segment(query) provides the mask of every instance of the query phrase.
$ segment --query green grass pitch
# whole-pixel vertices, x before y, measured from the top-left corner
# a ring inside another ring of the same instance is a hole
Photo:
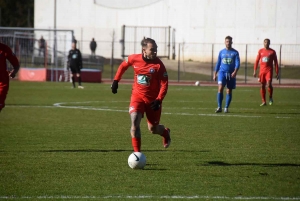
[[[132,151],[130,135],[130,120],[128,112],[131,85],[119,85],[118,93],[112,95],[109,84],[92,84],[84,83],[85,89],[71,89],[71,83],[29,82],[12,81],[6,103],[7,107],[0,113],[0,200],[145,200],[300,200],[300,90],[293,88],[274,88],[274,106],[259,107],[261,100],[258,87],[238,87],[234,92],[229,114],[215,114],[217,87],[171,86],[163,103],[163,113],[160,122],[171,129],[172,145],[167,149],[163,149],[161,137],[150,133],[147,129],[146,120],[142,120],[141,128],[142,134],[142,152],[147,156],[147,164],[144,170],[133,170],[128,167],[127,160]]]

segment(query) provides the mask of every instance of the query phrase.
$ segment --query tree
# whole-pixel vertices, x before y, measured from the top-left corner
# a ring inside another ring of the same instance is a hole
[[[7,27],[33,27],[34,25],[34,0],[0,0],[0,26]]]

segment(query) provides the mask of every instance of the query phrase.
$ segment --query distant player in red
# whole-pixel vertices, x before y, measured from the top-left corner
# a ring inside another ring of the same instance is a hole
[[[160,59],[156,57],[157,51],[157,44],[153,39],[147,38],[142,40],[142,54],[134,54],[129,56],[127,60],[122,62],[117,71],[111,88],[113,94],[117,93],[118,83],[126,70],[131,66],[134,70],[134,80],[129,108],[129,112],[131,119],[131,127],[130,131],[132,139],[132,144],[134,152],[140,152],[141,148],[141,133],[140,126],[141,120],[145,112],[147,118],[148,128],[151,133],[161,135],[163,138],[163,145],[166,149],[171,144],[170,129],[165,127],[164,125],[159,124],[161,115],[162,106],[162,102],[168,90],[168,77],[166,69],[164,65]]]
[[[265,38],[264,43],[264,48],[260,49],[257,56],[256,61],[254,65],[254,71],[253,76],[256,77],[256,71],[258,67],[258,63],[260,62],[260,66],[259,77],[258,81],[261,83],[261,87],[260,91],[262,99],[262,104],[259,106],[266,106],[266,84],[267,84],[269,95],[269,105],[273,105],[273,97],[272,99],[273,91],[272,81],[273,73],[273,62],[275,66],[276,77],[278,81],[279,77],[278,70],[278,63],[276,53],[276,51],[270,48],[270,40]]]
[[[19,69],[19,62],[17,58],[10,48],[6,45],[2,43],[0,43],[0,113],[5,106],[5,101],[9,88],[9,77],[14,78]],[[12,64],[13,68],[13,70],[11,71],[7,71],[7,69],[6,60],[7,60]]]

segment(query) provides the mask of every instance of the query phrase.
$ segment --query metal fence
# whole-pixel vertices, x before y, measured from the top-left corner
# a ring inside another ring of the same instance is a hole
[[[57,71],[62,68],[67,72],[67,57],[68,53],[71,48],[71,44],[74,37],[73,30],[62,30],[44,29],[24,28],[4,27],[0,27],[0,42],[1,42],[10,46],[19,59],[21,67],[30,68],[46,68],[51,70],[51,81],[58,80],[58,75]],[[103,65],[103,57],[92,57],[87,54],[83,54],[83,63],[86,68],[102,69]],[[43,37],[45,41],[45,48],[41,48],[39,47],[41,37]],[[66,80],[70,79],[67,76]],[[11,67],[9,64],[8,66],[10,69]],[[69,73],[64,73],[67,75]]]
[[[184,79],[184,72],[193,73],[199,73],[206,74],[208,77],[203,81],[212,81],[214,70],[219,52],[221,50],[225,48],[225,44],[185,43],[180,43],[177,47],[178,51],[177,54],[177,59],[179,60],[177,69],[178,73],[177,79],[178,81]],[[270,47],[276,51],[279,67],[280,79],[278,80],[279,84],[284,83],[289,83],[291,84],[296,83],[300,83],[300,44],[271,44]],[[253,82],[257,83],[257,79],[253,77],[253,69],[257,54],[259,49],[263,48],[263,44],[233,44],[233,48],[239,51],[240,59],[241,63],[240,70],[238,78],[239,82],[249,83]]]
[[[122,38],[120,42],[121,42],[122,48],[122,55],[121,55],[123,58],[133,53],[140,52],[141,50],[141,42],[144,37],[148,38],[147,37],[155,39],[157,44],[160,49],[160,53],[161,57],[165,57],[168,58],[170,57],[171,39],[171,28],[170,26],[166,27],[161,27],[131,26],[127,26],[123,25],[122,30]]]
[[[0,27],[0,41],[8,45],[14,50],[20,61],[22,67],[47,68],[54,72],[58,69],[62,68],[66,69],[67,54],[70,49],[73,36],[72,30],[53,30],[21,28],[8,28]],[[213,72],[219,51],[225,47],[225,44],[194,43],[175,43],[175,40],[172,41],[172,49],[177,51],[167,55],[168,50],[158,43],[158,56],[164,58],[164,62],[170,74],[170,79],[180,81],[189,80],[212,81]],[[97,44],[96,57],[92,57],[89,46],[91,40],[78,40],[78,47],[81,51],[83,55],[83,68],[98,69],[102,70],[102,78],[112,79],[118,67],[122,60],[123,48],[123,43],[113,37],[110,41],[96,40]],[[291,45],[285,44],[271,44],[271,46],[277,53],[278,60],[280,65],[280,71],[282,75],[278,83],[287,83],[288,78],[290,83],[299,83],[300,67],[300,44]],[[233,48],[239,51],[241,62],[241,69],[239,73],[239,81],[247,83],[258,81],[252,77],[253,71],[253,65],[255,61],[258,50],[264,46],[261,44],[233,44]],[[45,57],[39,48],[38,41],[42,35],[46,41]],[[140,41],[136,41],[135,48],[131,48],[128,54],[141,53],[140,45]],[[58,80],[54,76],[51,80]],[[57,77],[57,72],[52,74]],[[165,47],[171,44],[167,42]]]

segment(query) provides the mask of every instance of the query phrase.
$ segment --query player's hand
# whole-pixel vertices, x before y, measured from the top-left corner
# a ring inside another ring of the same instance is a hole
[[[213,77],[214,82],[215,81],[216,81],[217,76],[215,74]]]
[[[114,80],[111,86],[112,92],[114,94],[118,93],[117,92],[118,86],[118,81],[116,80]]]
[[[161,102],[158,100],[154,100],[150,105],[151,109],[155,111],[159,110],[161,105]]]
[[[254,72],[253,75],[253,77],[256,77],[256,72]]]
[[[16,71],[13,70],[9,72],[9,76],[10,78],[14,78],[16,75]]]
[[[236,71],[234,71],[231,75],[232,78],[235,78],[236,76]]]
[[[279,80],[279,75],[276,75],[276,79]]]

